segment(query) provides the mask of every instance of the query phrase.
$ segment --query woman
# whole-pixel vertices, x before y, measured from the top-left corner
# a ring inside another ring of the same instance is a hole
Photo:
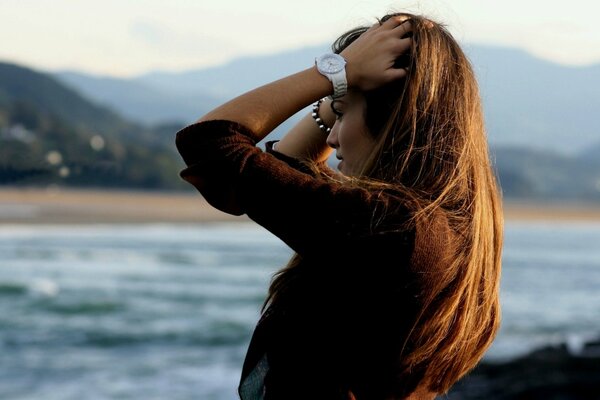
[[[386,16],[369,28],[356,28],[334,42],[334,53],[319,57],[315,66],[251,91],[220,106],[177,134],[177,147],[188,167],[180,175],[196,187],[211,205],[230,214],[246,214],[296,251],[289,264],[275,275],[244,364],[239,391],[241,399],[431,399],[443,393],[477,364],[497,333],[500,315],[498,299],[502,237],[502,217],[500,197],[489,158],[478,88],[470,63],[450,34],[442,26],[418,15],[395,14]],[[280,142],[267,142],[266,152],[254,146],[283,121],[314,102],[313,113],[300,121]],[[329,169],[326,162],[333,150],[340,161],[337,172]]]

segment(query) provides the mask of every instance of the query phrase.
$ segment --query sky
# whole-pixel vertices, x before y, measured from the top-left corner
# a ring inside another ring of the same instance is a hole
[[[180,71],[215,66],[242,55],[266,54],[308,46],[328,44],[344,31],[358,25],[370,25],[387,12],[404,10],[424,14],[446,24],[457,39],[464,43],[514,47],[525,50],[538,57],[566,65],[600,64],[600,3],[596,0],[543,1],[539,0],[456,0],[400,1],[365,0],[304,0],[300,1],[270,0],[52,0],[0,0],[0,61],[12,62],[47,71],[75,70],[97,75],[131,77],[152,71]]]

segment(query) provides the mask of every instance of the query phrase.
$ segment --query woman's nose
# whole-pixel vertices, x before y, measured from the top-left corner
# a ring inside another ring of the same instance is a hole
[[[329,147],[334,148],[334,149],[338,147],[337,134],[337,123],[334,123],[334,124],[328,136],[327,137],[326,142]]]

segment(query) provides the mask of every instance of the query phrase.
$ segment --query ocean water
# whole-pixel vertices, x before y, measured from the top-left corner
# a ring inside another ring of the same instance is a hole
[[[264,229],[251,223],[171,225],[94,225],[84,226],[4,225],[0,229],[0,399],[169,399],[234,400],[243,358],[272,274],[287,261],[292,252]],[[546,344],[567,341],[574,350],[585,340],[600,336],[600,223],[522,223],[508,222],[506,227],[502,284],[503,323],[500,333],[485,358],[491,360],[509,359]]]

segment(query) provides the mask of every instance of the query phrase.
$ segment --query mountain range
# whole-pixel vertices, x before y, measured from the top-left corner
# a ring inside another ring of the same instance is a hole
[[[499,146],[515,146],[541,150],[548,150],[574,155],[600,143],[600,65],[581,67],[563,66],[539,59],[523,51],[510,48],[469,45],[464,46],[479,80],[490,143]],[[118,110],[124,115],[141,123],[152,124],[165,120],[190,122],[217,105],[245,91],[310,66],[315,55],[326,51],[327,45],[322,45],[262,56],[239,58],[215,67],[179,72],[154,72],[128,79],[120,79],[92,76],[76,72],[63,71],[55,74],[58,79],[78,90],[90,98]],[[284,125],[278,133],[284,132],[290,125]]]
[[[183,165],[174,147],[174,132],[224,101],[247,90],[307,67],[314,55],[326,51],[327,46],[315,46],[272,55],[240,58],[220,66],[178,73],[155,72],[128,79],[91,75],[75,71],[47,72],[9,63],[0,63],[0,184],[46,184],[50,182],[75,186],[130,187],[166,189],[185,189],[176,176]],[[580,67],[565,67],[537,59],[519,50],[478,46],[465,46],[479,79],[494,164],[506,198],[600,200],[600,108],[600,70],[600,66]],[[278,138],[308,110],[303,110],[278,127],[271,137]]]

